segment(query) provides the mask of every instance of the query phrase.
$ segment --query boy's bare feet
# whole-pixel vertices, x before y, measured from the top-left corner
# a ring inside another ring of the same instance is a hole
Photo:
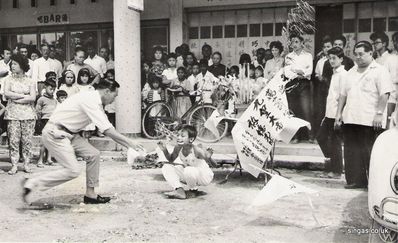
[[[8,172],[9,175],[13,175],[17,173],[18,169],[17,165],[13,165],[12,167]]]
[[[166,194],[169,198],[180,199],[187,199],[187,196],[185,190],[181,187],[171,192],[165,193],[165,196]]]

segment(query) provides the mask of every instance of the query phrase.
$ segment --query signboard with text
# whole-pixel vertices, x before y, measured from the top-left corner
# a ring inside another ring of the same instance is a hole
[[[64,24],[68,24],[69,22],[69,15],[65,13],[48,13],[46,14],[42,14],[37,17],[36,21],[37,25],[49,25]]]

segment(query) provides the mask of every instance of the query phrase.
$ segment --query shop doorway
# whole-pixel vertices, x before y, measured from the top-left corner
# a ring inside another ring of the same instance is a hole
[[[144,57],[148,60],[152,60],[153,56],[153,48],[156,46],[162,46],[164,53],[168,53],[169,45],[169,20],[145,20],[141,22],[141,48],[143,52]]]
[[[315,34],[315,54],[320,52],[322,49],[322,40],[324,36],[328,35],[332,38],[342,34],[343,10],[343,5],[322,5],[320,6],[316,6],[315,21],[315,25],[316,29]]]

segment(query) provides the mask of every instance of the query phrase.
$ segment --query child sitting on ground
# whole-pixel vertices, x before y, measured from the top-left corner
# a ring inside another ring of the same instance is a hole
[[[210,184],[214,175],[208,164],[215,165],[211,158],[212,152],[209,150],[205,150],[199,146],[193,144],[193,143],[197,136],[197,132],[194,126],[188,125],[183,125],[178,131],[177,140],[177,144],[174,148],[173,152],[170,154],[166,146],[162,141],[158,143],[159,146],[169,163],[164,164],[162,168],[162,173],[169,185],[176,190],[166,194],[170,197],[180,199],[187,199],[188,197],[194,197],[198,195],[198,186],[206,186]],[[186,183],[187,187],[186,191],[181,182]]]
[[[47,123],[51,115],[57,106],[57,102],[54,98],[54,91],[56,87],[56,81],[52,78],[50,78],[45,81],[44,86],[44,93],[38,100],[36,106],[37,114],[40,119],[38,121],[39,125],[38,132],[40,134]],[[38,159],[37,167],[41,168],[44,167],[44,164],[48,165],[52,165],[51,156],[43,145],[41,145],[40,152],[39,161]]]

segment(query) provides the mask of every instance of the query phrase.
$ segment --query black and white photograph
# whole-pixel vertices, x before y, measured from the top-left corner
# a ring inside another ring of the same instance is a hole
[[[398,243],[398,0],[0,0],[0,242],[180,242],[361,243]]]

